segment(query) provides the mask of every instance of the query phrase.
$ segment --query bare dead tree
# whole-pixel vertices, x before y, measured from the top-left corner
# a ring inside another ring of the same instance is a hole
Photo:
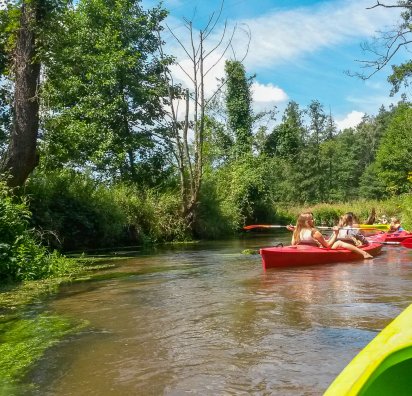
[[[193,231],[196,220],[199,203],[199,196],[202,183],[204,160],[203,152],[205,135],[205,112],[209,103],[221,88],[222,84],[209,98],[205,94],[205,77],[225,56],[229,49],[233,50],[232,45],[235,35],[240,27],[236,25],[231,29],[229,29],[226,20],[223,25],[223,30],[218,39],[214,42],[210,38],[211,34],[215,32],[221,18],[224,2],[223,0],[218,13],[211,15],[204,29],[196,31],[193,25],[193,20],[184,19],[187,35],[183,38],[179,37],[168,25],[167,30],[180,46],[190,62],[190,69],[185,69],[180,63],[176,64],[188,78],[191,86],[184,88],[179,94],[174,87],[174,78],[169,68],[164,69],[165,77],[169,81],[168,98],[168,103],[170,107],[169,116],[169,133],[162,137],[171,151],[176,162],[180,179],[181,211],[189,230]],[[242,60],[246,57],[250,42],[250,33],[246,32],[247,36],[244,54]],[[178,105],[180,101],[184,101],[184,116],[179,116]],[[209,65],[208,60],[211,55],[220,52],[216,61]],[[160,57],[164,57],[164,51],[160,43]],[[159,32],[159,42],[162,42]],[[211,42],[211,48],[207,45]]]

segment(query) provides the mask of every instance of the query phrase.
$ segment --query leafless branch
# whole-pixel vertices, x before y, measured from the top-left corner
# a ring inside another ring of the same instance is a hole
[[[217,24],[220,19],[223,9],[224,4],[224,0],[222,0],[221,3],[220,9],[218,14],[213,25],[208,32],[208,27],[213,18],[211,17],[209,20],[209,21],[204,30],[204,39],[206,40],[208,37],[213,31]],[[213,17],[213,14],[212,15]]]
[[[183,44],[180,39],[176,36],[171,28],[166,23],[166,26],[171,34],[174,38],[179,44],[189,58],[193,61],[192,57],[191,56],[184,45]]]
[[[225,21],[224,26],[223,32],[219,41],[216,46],[207,53],[204,55],[204,59],[205,59],[219,47],[223,41],[226,34],[227,25],[227,21]],[[233,31],[231,38],[232,40],[233,36],[234,32]],[[234,30],[235,32],[236,26],[236,25],[235,25]]]
[[[400,5],[402,4],[393,5],[389,5],[381,3],[379,0],[377,0],[375,5],[374,5],[370,7],[365,8],[368,9],[373,9],[378,7],[391,8],[411,8],[412,10],[412,5],[406,5],[408,4]]]

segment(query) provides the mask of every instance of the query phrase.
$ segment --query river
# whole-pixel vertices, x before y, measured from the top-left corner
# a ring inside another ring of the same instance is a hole
[[[412,250],[395,246],[384,247],[382,255],[372,260],[308,267],[300,267],[263,271],[260,256],[241,254],[244,248],[254,249],[290,239],[290,235],[280,234],[276,236],[249,237],[239,240],[212,242],[176,247],[164,247],[150,253],[136,252],[117,252],[117,256],[127,253],[128,258],[114,261],[116,267],[105,272],[103,277],[89,281],[63,286],[59,293],[45,303],[43,309],[47,314],[88,321],[88,326],[49,349],[25,378],[26,383],[35,385],[29,393],[37,395],[251,395],[321,395],[330,383],[359,350],[412,301]]]

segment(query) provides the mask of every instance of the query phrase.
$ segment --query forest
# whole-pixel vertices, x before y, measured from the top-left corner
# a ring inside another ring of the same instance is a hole
[[[191,62],[187,73],[193,86],[184,86],[176,82],[172,71],[176,64],[175,54],[167,52],[165,38],[180,40],[168,31],[165,21],[169,11],[160,6],[146,10],[139,0],[16,0],[3,2],[0,11],[0,163],[2,179],[0,186],[0,282],[17,281],[63,275],[72,272],[77,264],[66,258],[66,252],[154,243],[227,238],[239,235],[244,225],[254,223],[286,224],[294,221],[300,208],[311,208],[320,224],[332,225],[345,210],[353,209],[362,220],[376,207],[377,215],[400,216],[405,227],[412,228],[412,107],[406,94],[395,106],[377,108],[374,115],[366,115],[356,127],[339,130],[331,110],[315,98],[305,107],[291,99],[282,114],[275,109],[262,112],[253,111],[252,86],[256,76],[245,68],[242,58],[226,56],[223,76],[212,96],[205,94],[206,60],[220,45],[223,54],[230,46],[231,32],[216,43],[210,41],[216,21],[212,18],[202,31],[195,30],[190,20],[186,21],[186,35],[192,39],[187,46],[179,41]],[[412,67],[411,61],[392,66],[388,79],[396,93],[407,87]],[[399,2],[402,34],[408,34],[412,16],[410,2]]]

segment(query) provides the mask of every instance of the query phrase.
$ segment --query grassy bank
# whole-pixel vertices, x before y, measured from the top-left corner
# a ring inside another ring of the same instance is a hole
[[[325,203],[313,205],[288,207],[282,209],[286,216],[296,219],[300,212],[308,211],[313,212],[318,225],[324,225],[331,226],[335,224],[340,215],[349,211],[355,213],[361,223],[365,223],[374,207],[376,214],[376,223],[379,223],[378,219],[384,215],[389,219],[392,217],[396,217],[400,218],[405,229],[412,230],[412,196],[408,195],[396,197],[384,201],[368,200],[359,200],[351,202],[327,204]]]

